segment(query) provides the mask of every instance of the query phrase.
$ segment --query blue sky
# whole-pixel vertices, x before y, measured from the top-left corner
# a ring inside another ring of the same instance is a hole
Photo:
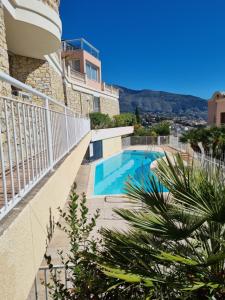
[[[147,89],[168,91],[185,94],[191,94],[209,99],[215,90],[225,90],[225,0],[94,0],[63,0],[61,4],[61,15],[63,23],[63,38],[68,39],[80,37],[84,37],[100,50],[101,59],[103,64],[103,80],[109,83],[117,84],[134,89]]]

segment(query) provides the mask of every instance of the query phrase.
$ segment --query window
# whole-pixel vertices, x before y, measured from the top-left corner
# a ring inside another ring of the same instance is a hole
[[[88,62],[86,62],[86,73],[88,78],[95,81],[99,81],[98,76],[98,68],[92,64]]]
[[[222,112],[220,116],[221,116],[220,119],[220,121],[221,125],[225,125],[225,112]]]
[[[71,69],[75,70],[76,71],[80,72],[80,60],[76,59],[72,59],[74,60],[71,60]]]
[[[93,102],[93,111],[96,112],[100,112],[100,98],[98,97],[94,97]]]

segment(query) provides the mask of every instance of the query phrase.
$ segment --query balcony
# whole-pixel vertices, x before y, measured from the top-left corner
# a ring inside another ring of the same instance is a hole
[[[47,55],[56,51],[60,48],[61,40],[62,26],[58,11],[59,0],[9,0],[4,6],[4,13],[6,30],[6,34],[8,49],[15,54],[28,57],[43,59],[44,55]]]
[[[64,54],[64,55],[75,51],[83,50],[87,52],[96,58],[99,59],[99,50],[90,44],[89,42],[82,38],[78,39],[68,40],[62,42],[62,50]]]
[[[53,8],[54,10],[58,12],[58,9],[60,5],[60,0],[38,0],[41,1],[46,4]]]
[[[102,84],[102,91],[104,91],[108,93],[110,93],[114,95],[119,96],[119,89],[115,88],[113,85],[109,85],[104,82]]]
[[[87,78],[87,74],[85,73],[79,72],[69,66],[68,65],[67,74],[70,79],[78,84],[80,84],[80,83],[87,86],[87,88],[90,84],[90,80]],[[112,85],[109,85],[104,82],[102,82],[100,90],[101,91],[118,97],[119,95],[119,90]]]
[[[82,73],[77,71],[70,67],[68,69],[68,74],[71,79],[82,83],[85,84],[87,83],[87,77],[85,73]]]

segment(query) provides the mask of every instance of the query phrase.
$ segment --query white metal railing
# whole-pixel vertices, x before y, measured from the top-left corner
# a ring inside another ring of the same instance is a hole
[[[30,100],[25,102],[19,97],[10,97],[0,96],[0,196],[0,220],[50,171],[54,169],[54,167],[90,130],[90,120],[75,113],[62,103],[58,102],[9,76],[0,71],[0,80],[8,83],[14,87],[24,91],[30,95]]]
[[[171,147],[181,152],[188,152],[187,150],[188,148],[188,144],[181,143],[179,140],[179,136],[172,136],[171,134],[169,141],[169,143],[170,147]]]
[[[122,144],[123,148],[127,148],[127,147],[139,145],[141,146],[160,145],[165,145],[169,144],[169,136],[131,136],[123,138],[122,139]]]
[[[38,300],[40,299],[47,300],[52,298],[49,292],[50,292],[48,285],[52,285],[52,276],[48,267],[49,266],[42,266],[44,267],[40,267],[38,272],[35,278],[33,286],[28,297],[29,300]],[[58,277],[56,278],[61,281],[61,283],[65,285],[66,288],[71,287],[72,288],[70,281],[71,273],[70,269],[66,269],[65,266],[61,265],[55,265],[52,267],[53,275]]]
[[[66,40],[62,41],[62,50],[65,51],[71,51],[84,50],[91,54],[92,55],[96,58],[99,59],[99,50],[92,45],[86,40],[83,38],[78,38],[80,39]]]

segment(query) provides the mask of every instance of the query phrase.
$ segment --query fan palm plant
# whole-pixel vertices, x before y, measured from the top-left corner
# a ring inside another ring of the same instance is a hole
[[[144,299],[225,299],[225,178],[221,169],[215,168],[205,168],[194,163],[190,166],[186,166],[178,154],[173,161],[166,155],[166,160],[160,160],[155,175],[144,178],[142,184],[130,178],[126,188],[128,197],[133,201],[141,205],[141,209],[132,210],[124,209],[115,210],[118,215],[128,222],[129,230],[123,231],[103,229],[104,247],[101,251],[100,258],[103,272],[108,276],[115,278],[115,286],[124,289],[131,287],[138,289]],[[168,193],[163,192],[163,186],[167,188]]]

